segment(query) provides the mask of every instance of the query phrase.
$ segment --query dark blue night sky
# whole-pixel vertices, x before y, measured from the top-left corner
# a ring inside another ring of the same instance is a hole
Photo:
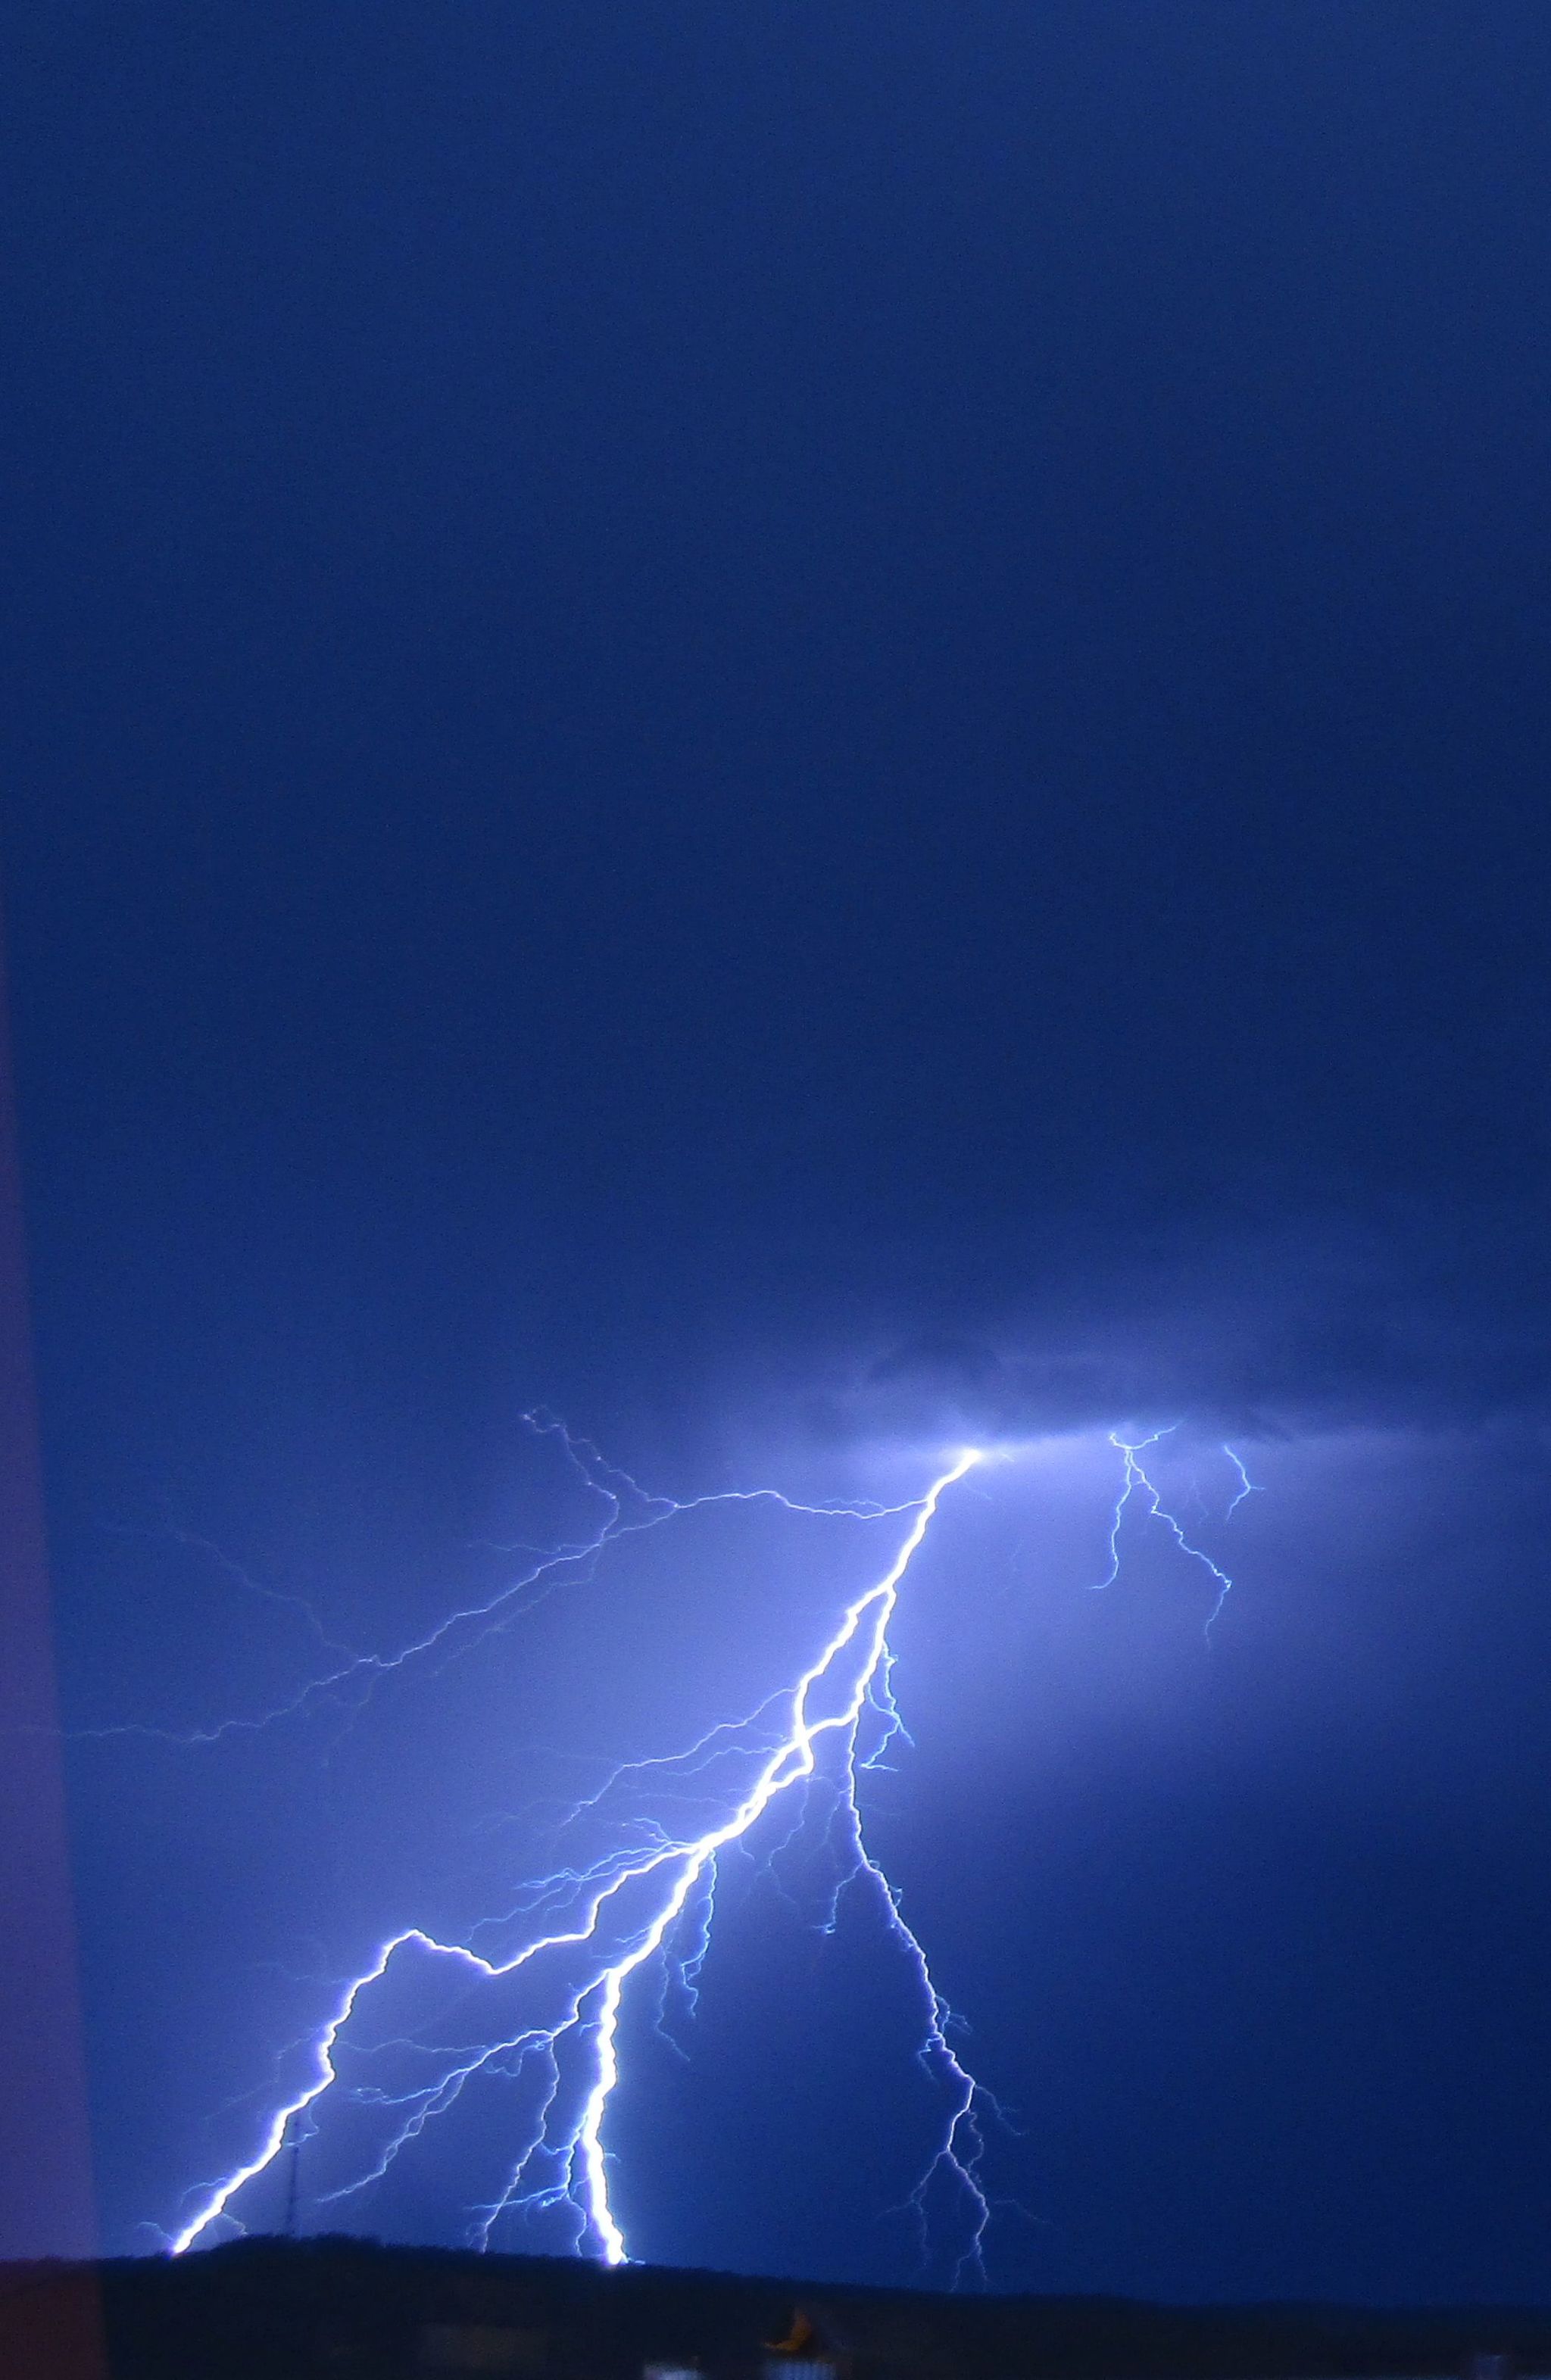
[[[985,2124],[990,2285],[1192,2297],[1545,2298],[1551,2236],[1551,1733],[1548,763],[1551,721],[1551,15],[1532,0],[568,0],[344,6],[31,0],[3,33],[9,243],[4,880],[37,1361],[103,2241],[154,2250],[256,2149],[347,1980],[407,1926],[492,1952],[528,1924],[523,1882],[650,1829],[642,1804],[555,1828],[619,1763],[673,1754],[794,1681],[910,1525],[718,1503],[631,1536],[398,1670],[371,1667],[597,1528],[606,1509],[533,1413],[558,1415],[651,1493],[909,1502],[968,1445],[1018,1449],[947,1494],[900,1596],[892,1682],[909,1733],[861,1783],[867,1836],[966,2031],[949,2038],[1007,2113]],[[819,1790],[725,1862],[697,1996],[659,1961],[622,2014],[610,2184],[632,2254],[689,2265],[947,2283],[963,2252],[963,2204],[907,2204],[939,2114],[902,1943]],[[295,2168],[303,2226],[462,2240],[522,2148],[536,2070],[483,2072],[363,2191],[388,2097],[494,2016],[412,1948],[385,1978]],[[1169,1425],[1157,1477],[1230,1594],[1133,1503],[1103,1595],[1122,1438]],[[567,2246],[578,2225],[554,2202],[503,2216],[494,2246]],[[237,2213],[283,2221],[282,2161]]]

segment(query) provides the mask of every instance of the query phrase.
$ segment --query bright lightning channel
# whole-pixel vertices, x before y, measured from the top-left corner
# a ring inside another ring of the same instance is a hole
[[[634,1821],[625,1844],[538,1880],[501,1925],[551,1910],[555,1925],[503,1961],[410,1927],[383,1942],[310,2042],[309,2078],[273,2109],[253,2155],[204,2191],[168,2246],[181,2255],[221,2222],[242,2228],[233,2203],[312,2127],[326,2094],[397,2111],[396,2125],[368,2170],[314,2203],[338,2204],[383,2178],[400,2154],[479,2077],[539,2071],[538,2101],[495,2197],[478,2210],[473,2242],[486,2247],[502,2217],[561,2210],[570,2220],[575,2249],[614,2265],[627,2261],[626,2242],[611,2194],[604,2127],[620,2074],[618,2029],[630,1982],[661,1953],[691,2007],[711,1935],[720,1856],[746,1840],[778,1799],[824,1776],[835,1797],[829,1828],[842,1852],[827,1927],[848,1884],[866,1882],[908,1965],[923,2012],[917,2060],[938,2090],[941,2110],[936,2143],[905,2203],[926,2240],[928,2194],[946,2192],[958,2205],[966,2239],[953,2277],[985,2279],[985,2244],[994,2208],[983,2175],[988,2121],[1001,2110],[952,2046],[953,2019],[894,1886],[865,1843],[858,1781],[905,1732],[893,1691],[889,1630],[903,1583],[945,1497],[993,1451],[964,1448],[915,1501],[798,1505],[773,1490],[731,1490],[681,1501],[649,1496],[550,1416],[533,1416],[608,1509],[593,1539],[557,1550],[488,1603],[454,1614],[396,1654],[358,1656],[271,1711],[176,1740],[209,1744],[236,1730],[264,1727],[313,1706],[331,1688],[365,1688],[419,1656],[458,1652],[570,1573],[585,1575],[609,1543],[709,1503],[770,1501],[791,1511],[876,1522],[908,1515],[910,1523],[885,1573],[851,1600],[810,1666],[744,1719],[718,1722],[682,1753],[624,1764],[568,1814],[574,1821],[638,1778],[651,1778],[668,1808],[685,1798],[670,1790],[731,1758],[751,1769],[732,1808],[697,1832],[652,1817]],[[421,2040],[379,2043],[432,2058],[431,2080],[396,2094],[351,2082],[343,2070],[352,2018],[394,1961],[420,1957],[449,1962],[467,1998],[521,1974],[541,2010],[467,2049],[432,2049]],[[1110,1433],[1124,1467],[1109,1530],[1109,1587],[1121,1576],[1121,1528],[1133,1498],[1216,1582],[1215,1621],[1232,1585],[1227,1572],[1186,1536],[1140,1459],[1168,1430],[1132,1439]],[[1230,1511],[1254,1490],[1241,1460],[1225,1447],[1240,1484]]]
[[[745,1838],[778,1795],[815,1774],[819,1740],[831,1733],[842,1739],[857,1857],[880,1885],[894,1931],[915,1961],[930,2006],[922,2059],[947,2076],[954,2095],[942,2143],[919,2191],[939,2169],[949,2174],[970,2202],[975,2222],[970,2260],[977,2264],[990,2207],[976,2176],[983,2145],[975,2122],[978,2086],[947,2039],[948,2010],[931,1984],[924,1952],[900,1912],[897,1896],[863,1849],[854,1791],[856,1732],[886,1652],[886,1634],[903,1577],[946,1492],[983,1459],[980,1450],[966,1450],[929,1488],[887,1573],[847,1606],[833,1635],[791,1692],[785,1730],[728,1819],[686,1840],[663,1837],[642,1853],[622,1855],[588,1874],[594,1889],[576,1926],[533,1941],[503,1964],[411,1929],[384,1944],[370,1968],[352,1981],[318,2042],[315,2073],[305,2090],[275,2111],[257,2155],[212,2189],[171,2242],[175,2254],[189,2248],[278,2155],[290,2128],[338,2079],[335,2047],[363,1990],[384,1975],[394,1955],[408,1944],[464,1961],[487,1978],[508,1975],[559,1949],[600,1941],[606,1912],[633,1883],[660,1879],[657,1906],[570,1998],[557,2022],[528,2028],[485,2048],[422,2095],[388,2155],[450,2104],[472,2075],[500,2058],[540,2052],[551,2063],[552,2079],[537,2130],[481,2226],[485,2240],[499,2216],[521,2204],[568,2199],[584,2219],[578,2247],[589,2244],[610,2265],[625,2261],[625,2241],[612,2207],[602,2136],[605,2113],[618,2077],[617,2025],[625,1985],[657,1952],[722,1850]],[[588,2033],[592,2071],[578,2112],[560,2140],[549,2138],[549,2119],[559,2095],[558,2044],[579,2027]],[[541,2155],[563,2168],[564,2180],[530,2190],[531,2168]],[[839,1684],[838,1708],[814,1708],[820,1688]],[[855,1646],[848,1682],[843,1658]]]

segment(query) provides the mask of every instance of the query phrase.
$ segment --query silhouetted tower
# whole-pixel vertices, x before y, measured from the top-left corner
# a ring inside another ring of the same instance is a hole
[[[301,2128],[298,2121],[294,2126],[290,2150],[285,2226],[285,2235],[293,2240],[297,2235],[299,2174],[299,2155],[302,2143]]]

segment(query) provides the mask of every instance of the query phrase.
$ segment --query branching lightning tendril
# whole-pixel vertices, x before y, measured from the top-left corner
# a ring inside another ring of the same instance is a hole
[[[1170,1434],[1173,1425],[1134,1440],[1127,1440],[1118,1432],[1109,1433],[1110,1442],[1122,1454],[1124,1468],[1121,1488],[1113,1512],[1109,1536],[1109,1566],[1105,1577],[1092,1584],[1100,1591],[1114,1586],[1121,1571],[1120,1541],[1126,1511],[1138,1493],[1145,1500],[1145,1518],[1159,1522],[1169,1533],[1180,1551],[1204,1567],[1217,1586],[1217,1597],[1204,1623],[1208,1636],[1232,1587],[1232,1577],[1206,1551],[1190,1542],[1175,1514],[1164,1505],[1159,1489],[1138,1458]],[[1234,1467],[1240,1485],[1228,1509],[1229,1517],[1254,1488],[1239,1456],[1225,1445],[1223,1451]]]

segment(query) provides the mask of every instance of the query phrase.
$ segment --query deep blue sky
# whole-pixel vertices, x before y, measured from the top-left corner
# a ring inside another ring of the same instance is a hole
[[[553,1524],[517,1416],[539,1399],[676,1490],[779,1470],[843,1493],[865,1441],[1188,1414],[1282,1480],[1243,1517],[1241,1593],[1203,1670],[1196,1604],[1149,1686],[1081,1621],[968,1599],[994,1695],[939,1652],[899,1858],[968,1971],[955,1980],[1031,2144],[1005,2176],[1034,2210],[993,2278],[1182,2294],[1545,2295],[1546,1728],[1531,1687],[1546,1652],[1547,766],[1551,18],[1533,0],[894,1],[115,8],[67,0],[16,11],[3,38],[11,323],[4,859],[47,1475],[69,1721],[187,1723],[300,1673],[307,1649],[177,1530],[374,1643],[436,1611],[476,1540]],[[279,1741],[250,1767],[81,1746],[75,1804],[106,2234],[125,2245],[210,2167],[209,2117],[287,2035],[264,1959],[322,1969],[398,1914],[372,1766],[443,1770],[467,1711],[352,1759]],[[754,2193],[737,2047],[707,2008],[700,2129],[665,2095],[649,2253],[904,2277],[869,2175],[776,2130]],[[793,2086],[868,2139],[863,1960]],[[462,1861],[485,1775],[457,1813],[428,1789],[415,1876]],[[739,1988],[761,2021],[799,1989],[766,1945]],[[556,1728],[601,1723],[571,1703],[578,1653],[549,1645]]]

